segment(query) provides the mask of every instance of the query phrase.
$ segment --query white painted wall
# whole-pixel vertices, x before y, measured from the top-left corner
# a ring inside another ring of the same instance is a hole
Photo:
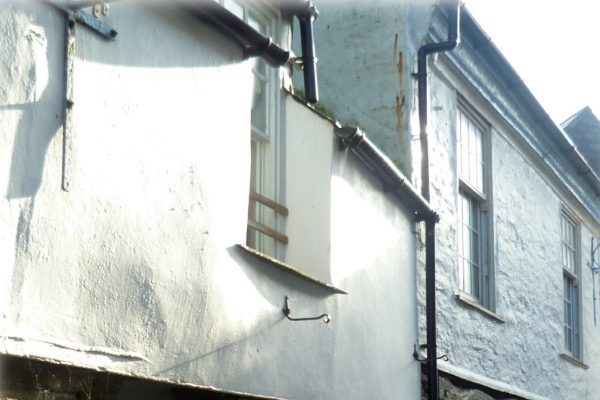
[[[438,285],[438,348],[450,357],[450,365],[470,370],[486,378],[491,378],[525,391],[552,399],[572,399],[595,398],[586,385],[586,376],[596,376],[598,370],[592,367],[587,371],[560,358],[559,354],[564,351],[563,320],[560,214],[562,205],[576,212],[581,221],[582,241],[581,273],[584,340],[584,363],[594,362],[590,352],[597,347],[597,329],[593,325],[592,290],[591,273],[586,265],[589,261],[591,230],[598,232],[598,225],[559,188],[552,185],[539,170],[540,166],[524,155],[514,143],[514,134],[503,126],[499,118],[488,112],[489,107],[476,99],[467,97],[491,124],[494,236],[494,259],[496,271],[496,313],[505,319],[506,323],[496,322],[477,310],[460,305],[455,298],[459,288],[458,276],[457,235],[458,218],[456,200],[457,194],[455,113],[457,92],[468,95],[468,90],[459,85],[453,87],[438,73],[431,76],[431,108],[436,110],[431,121],[431,144],[434,151],[431,170],[432,192],[432,206],[441,212],[441,221],[438,227],[437,257]]]
[[[431,62],[429,119],[432,205],[441,215],[437,229],[438,355],[448,353],[449,363],[440,362],[440,369],[530,398],[565,399],[599,399],[600,366],[597,361],[600,348],[598,329],[593,322],[592,275],[588,267],[591,235],[600,236],[600,226],[559,182],[523,145],[507,122],[497,115],[476,91],[440,62]],[[333,108],[340,121],[363,127],[402,168],[419,175],[420,159],[418,137],[419,129],[416,106],[416,89],[409,74],[415,71],[416,51],[424,42],[431,19],[431,3],[409,4],[403,1],[395,2],[376,1],[367,3],[349,2],[342,6],[326,3],[319,7],[323,12],[316,25],[323,102]],[[458,271],[457,204],[458,188],[456,158],[455,112],[458,91],[492,124],[492,162],[494,221],[494,259],[496,270],[496,292],[497,312],[507,321],[501,324],[472,308],[461,305],[455,297],[459,290]],[[558,357],[563,350],[563,291],[560,245],[560,206],[569,207],[581,221],[581,271],[584,362],[591,367],[586,370]],[[424,266],[417,267],[420,341],[425,342]],[[401,129],[395,131],[392,99],[399,93],[406,93],[408,109]],[[404,78],[396,75],[393,53],[402,50],[406,59]],[[400,47],[394,48],[392,40],[398,30]],[[424,262],[423,253],[419,251],[416,258]],[[412,160],[405,155],[412,146]],[[401,137],[409,138],[403,147]]]
[[[288,144],[286,195],[290,209],[288,261],[350,292],[341,297],[247,255],[235,245],[245,242],[249,182],[251,71],[237,48],[212,30],[173,11],[124,2],[114,3],[106,22],[120,32],[117,41],[111,44],[78,27],[74,115],[73,182],[71,192],[60,190],[62,146],[62,77],[63,17],[44,2],[26,1],[3,4],[0,10],[0,188],[6,188],[0,207],[0,352],[47,358],[71,364],[292,399],[393,399],[401,392],[418,399],[420,366],[411,357],[416,337],[415,262],[413,227],[405,211],[351,155],[338,153],[331,124],[288,97],[285,101],[286,137]],[[330,313],[334,322],[289,322],[280,311],[286,294],[294,316]]]
[[[407,399],[420,398],[420,366],[412,357],[413,346],[416,341],[415,262],[413,224],[393,196],[383,194],[381,185],[357,160],[352,153],[338,151],[337,141],[332,140],[332,125],[288,97],[286,108],[289,121],[294,122],[287,129],[288,154],[286,167],[288,176],[298,175],[296,181],[307,184],[299,187],[294,197],[290,196],[292,180],[287,181],[290,213],[287,226],[290,234],[303,229],[303,235],[315,238],[304,242],[327,256],[323,261],[332,283],[350,294],[336,297],[334,316],[337,326],[333,333],[329,382],[333,390],[330,398],[396,398],[399,393],[405,393]],[[289,154],[304,148],[311,149],[312,156],[297,157],[303,153]],[[329,204],[327,215],[314,204]],[[311,273],[299,257],[297,266]],[[308,216],[301,221],[291,218],[295,214]],[[290,235],[289,255],[296,244]],[[318,176],[327,168],[330,174],[324,179]],[[298,143],[295,150],[290,143]],[[301,223],[299,227],[294,226],[295,221]],[[305,165],[310,161],[313,167]],[[311,260],[314,254],[305,258]]]
[[[331,177],[334,154],[337,150],[337,144],[331,131],[331,122],[319,117],[310,109],[296,105],[293,100],[287,99],[285,108],[286,138],[285,154],[286,164],[286,205],[291,212],[286,219],[286,232],[291,244],[286,247],[285,260],[292,265],[296,265],[314,276],[327,282],[331,281],[330,263],[331,239]]]

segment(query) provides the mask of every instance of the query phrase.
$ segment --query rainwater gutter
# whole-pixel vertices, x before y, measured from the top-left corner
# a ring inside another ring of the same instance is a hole
[[[266,36],[256,30],[237,16],[216,2],[212,1],[198,2],[185,2],[184,8],[193,16],[211,25],[241,46],[243,50],[244,58],[260,57],[273,67],[279,67],[291,61],[291,53],[274,42],[272,38]],[[313,23],[319,13],[311,2],[307,0],[298,0],[285,6],[284,10],[296,16],[299,20],[303,54],[299,61],[303,67],[306,98],[309,103],[316,103],[318,99],[318,90],[315,49],[313,34]]]
[[[447,5],[448,27],[448,36],[445,42],[430,43],[423,46],[418,50],[417,68],[418,106],[420,128],[421,162],[421,196],[428,201],[430,200],[429,165],[429,149],[427,132],[428,112],[427,65],[427,55],[450,51],[456,48],[460,40],[460,11],[462,4],[460,0],[455,3]],[[436,302],[435,290],[435,221],[425,219],[426,235],[425,251],[426,255],[426,317],[427,355],[426,366],[428,391],[427,389],[427,400],[439,400],[439,388],[437,364]]]
[[[600,176],[573,145],[568,136],[549,116],[509,62],[465,7],[461,16],[461,35],[464,40],[461,55],[450,53],[446,56],[453,67],[466,78],[469,83],[514,131],[518,140],[527,148],[531,149],[533,155],[560,186],[570,192],[574,199],[582,205],[586,212],[600,222],[600,208],[597,201],[600,196]],[[431,40],[443,38],[444,32],[442,20],[430,34]]]
[[[393,193],[411,213],[415,217],[415,222],[428,221],[434,224],[439,221],[439,216],[429,205],[426,199],[424,199],[388,157],[383,154],[371,141],[363,131],[356,127],[342,127],[337,124],[334,128],[334,132],[336,136],[340,141],[342,150],[349,149],[381,180],[385,191]]]

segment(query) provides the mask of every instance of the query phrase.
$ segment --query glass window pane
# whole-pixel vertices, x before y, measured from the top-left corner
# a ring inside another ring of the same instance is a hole
[[[262,134],[267,134],[267,82],[255,74],[254,79],[254,87],[253,100],[251,114],[251,121],[253,128],[258,129]]]
[[[471,254],[471,249],[470,251],[471,245],[471,241],[469,235],[469,231],[467,227],[463,226],[463,235],[464,241],[463,239],[462,253],[461,255],[463,259],[469,260],[470,259],[469,255]]]
[[[274,123],[277,119],[275,105],[278,99],[278,90],[277,74],[273,73],[274,69],[268,67],[262,58],[256,57],[248,61],[248,73],[251,74],[253,89],[250,121],[252,142],[251,147],[251,189],[266,198],[277,201],[279,191],[278,160],[280,159],[278,129]],[[270,16],[261,12],[264,8],[244,0],[219,0],[223,7],[244,21],[253,28],[266,36],[270,36],[271,21],[275,27],[275,15]],[[250,200],[248,219],[278,232],[282,227],[281,220],[282,216],[277,214],[273,209],[258,202]],[[249,229],[247,237],[248,243],[252,247],[271,256],[278,256],[280,242],[259,230],[269,231],[263,227],[254,225],[256,229]]]
[[[464,285],[463,290],[468,293],[472,293],[471,286],[472,282],[471,281],[471,272],[469,263],[465,260],[462,261],[463,266],[462,270],[463,276],[463,283]]]
[[[569,269],[573,271],[574,269],[575,261],[575,257],[574,252],[570,249],[569,248],[568,266]]]
[[[457,130],[458,148],[459,153],[458,158],[459,175],[463,180],[482,192],[484,187],[483,181],[484,177],[483,170],[484,166],[483,157],[483,132],[479,127],[476,122],[459,109],[458,114]]]
[[[467,122],[464,116],[460,112],[461,116],[460,144],[459,150],[461,153],[460,160],[461,158],[460,171],[460,176],[466,179],[467,177],[467,171],[468,159],[467,152],[468,154],[467,138],[466,134],[467,130]]]
[[[479,298],[480,298],[479,284],[480,280],[480,270],[477,266],[473,265],[472,266],[472,272],[471,277],[472,281],[471,286],[472,284],[472,289],[471,293],[474,297]]]
[[[480,206],[478,201],[461,192],[459,206],[460,219],[459,230],[459,257],[461,289],[464,291],[481,300],[481,284],[483,277],[483,272],[481,260],[481,229],[480,224],[481,220],[480,211]]]
[[[479,265],[479,236],[476,232],[471,232],[471,244],[472,242],[470,257],[471,262],[477,265]]]
[[[573,354],[574,356],[579,357],[579,336],[578,332],[579,322],[578,297],[578,289],[574,280],[565,275],[563,276],[564,290],[564,296],[563,300],[564,308],[564,325],[565,345],[565,349]]]

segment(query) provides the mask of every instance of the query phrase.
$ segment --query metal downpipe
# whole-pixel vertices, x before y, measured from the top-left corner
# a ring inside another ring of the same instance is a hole
[[[427,56],[431,54],[453,50],[459,44],[460,10],[462,4],[459,0],[456,4],[447,5],[448,21],[448,37],[446,42],[433,43],[422,46],[418,52],[418,68],[417,72],[418,86],[418,105],[420,129],[421,161],[421,194],[428,202],[430,198],[429,165],[429,148],[427,132],[428,115]],[[439,389],[437,361],[436,302],[435,285],[436,281],[435,274],[435,221],[427,219],[425,223],[426,231],[426,302],[427,370],[428,382],[427,400],[439,400]]]
[[[306,101],[310,103],[317,103],[319,99],[317,69],[317,60],[314,41],[313,24],[318,15],[317,9],[309,2],[307,6],[307,10],[303,13],[297,15],[299,21],[303,64],[304,85]]]

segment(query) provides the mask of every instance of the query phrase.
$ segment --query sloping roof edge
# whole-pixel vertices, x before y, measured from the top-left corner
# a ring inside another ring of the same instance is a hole
[[[333,136],[335,136],[355,153],[359,161],[379,179],[386,192],[390,192],[399,200],[401,204],[413,214],[417,221],[426,220],[439,222],[439,216],[426,199],[423,198],[410,181],[395,165],[369,138],[366,134],[357,127],[343,128],[340,123],[333,118],[325,114],[288,89],[284,89],[285,93],[296,102],[304,106],[331,124]],[[345,129],[353,133],[353,137],[344,139],[338,134]]]
[[[573,195],[596,220],[600,223],[600,208],[597,201],[600,196],[600,178],[582,155],[568,136],[550,117],[510,63],[500,51],[466,8],[462,6],[461,25],[461,44],[457,50],[444,55],[498,113],[511,125],[521,138],[549,168],[556,177]],[[430,38],[436,42],[446,37],[446,16],[439,6],[435,11],[429,34]]]
[[[575,120],[579,117],[585,112],[589,112],[593,114],[589,106],[585,106],[580,110],[573,114],[560,124],[561,128],[563,128],[563,130]]]

